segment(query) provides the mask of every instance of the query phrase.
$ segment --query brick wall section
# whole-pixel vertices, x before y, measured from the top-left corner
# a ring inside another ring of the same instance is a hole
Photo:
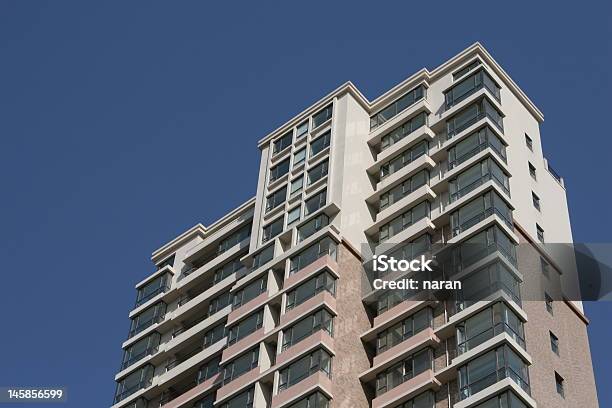
[[[565,407],[598,408],[598,404],[587,333],[586,323],[564,302],[558,299],[553,302],[553,316],[548,312],[544,301],[540,300],[527,300],[522,303],[529,320],[525,326],[525,333],[527,350],[533,358],[534,363],[529,370],[532,397],[537,401],[539,408],[561,408]],[[524,276],[523,288],[530,292],[526,299],[539,299],[533,295],[534,291],[541,294],[539,298],[541,300],[545,290],[556,299],[560,298],[553,293],[559,287],[554,278],[555,271],[551,270],[552,279],[542,275],[539,254],[532,250],[525,248],[526,238],[519,233],[521,244],[518,251],[519,269]],[[565,400],[557,394],[555,382],[555,370],[564,378]],[[560,355],[558,356],[552,351],[550,341],[550,330],[559,338]]]
[[[358,375],[370,368],[370,363],[361,340],[360,336],[371,327],[366,311],[362,302],[361,279],[363,272],[361,261],[345,245],[339,245],[338,252],[338,261],[340,278],[337,283],[337,310],[338,314],[334,322],[334,346],[336,353],[332,368],[332,379],[334,398],[331,408],[369,408],[368,402]]]

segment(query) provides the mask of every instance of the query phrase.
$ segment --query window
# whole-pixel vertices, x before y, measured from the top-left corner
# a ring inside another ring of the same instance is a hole
[[[234,379],[257,367],[258,363],[259,355],[259,345],[253,349],[247,352],[241,356],[237,358],[227,365],[226,365],[224,369],[223,382],[223,386],[230,382]]]
[[[191,408],[214,408],[214,403],[215,397],[214,399],[214,394],[208,394],[208,395],[194,403],[193,407]]]
[[[547,277],[549,277],[550,267],[549,263],[542,257],[540,257],[540,261],[542,273]]]
[[[479,101],[465,108],[447,121],[447,138],[450,139],[459,133],[463,131],[485,117],[489,118],[499,130],[503,131],[503,123],[501,114],[485,97]]]
[[[287,219],[287,227],[291,226],[291,225],[300,220],[301,207],[299,206],[292,209],[288,212]]]
[[[221,254],[249,237],[250,237],[251,225],[247,225],[234,232],[229,236],[223,239],[219,242],[217,254]]]
[[[292,197],[296,194],[302,191],[303,187],[304,176],[302,174],[299,178],[295,179],[291,182],[290,197]]]
[[[264,243],[275,237],[280,234],[283,230],[284,224],[284,217],[280,217],[271,223],[263,227],[262,243]]]
[[[242,393],[237,396],[232,398],[227,402],[220,405],[219,408],[253,408],[254,400],[254,386],[252,388]]]
[[[453,73],[453,80],[456,80],[460,78],[476,68],[480,66],[480,61],[476,60],[471,63],[465,67]]]
[[[505,333],[516,341],[521,347],[525,348],[524,333],[524,327],[523,323],[517,315],[503,302],[498,302],[492,306],[459,323],[456,327],[457,345],[458,353],[461,354],[471,350],[490,339],[502,333]]]
[[[274,255],[274,246],[275,245],[271,244],[256,254],[253,258],[253,264],[251,268],[253,270],[255,270],[261,266],[266,264],[268,262],[273,259]]]
[[[551,296],[548,293],[544,292],[546,310],[552,315],[554,314],[553,311],[553,300]]]
[[[216,343],[225,337],[225,323],[221,323],[216,326],[208,330],[204,335],[203,347],[206,348]]]
[[[461,280],[462,284],[462,289],[457,292],[456,309],[460,311],[473,304],[500,290],[510,297],[513,301],[519,305],[521,304],[520,291],[520,280],[500,261],[496,261],[495,263],[479,269]]]
[[[529,173],[531,177],[535,180],[537,180],[536,169],[534,165],[530,162],[528,162]]]
[[[326,255],[331,256],[335,261],[336,255],[336,242],[330,238],[326,237],[308,247],[298,254],[290,259],[290,276],[296,273],[300,270],[309,265],[318,259]]]
[[[335,296],[335,277],[330,274],[329,272],[325,271],[301,284],[296,288],[287,293],[286,311],[290,310],[306,301],[322,291],[326,291]]]
[[[376,396],[379,396],[390,390],[411,379],[421,373],[432,368],[432,350],[427,348],[407,358],[403,361],[395,365],[383,372],[377,375],[376,384]]]
[[[396,156],[390,160],[382,164],[380,170],[380,180],[396,172],[402,168],[409,164],[418,158],[428,153],[428,142],[424,140],[413,147],[407,150]]]
[[[472,166],[465,170],[449,181],[449,190],[451,203],[459,199],[483,184],[490,180],[494,181],[509,197],[509,181],[508,177],[504,171],[493,159],[489,158],[484,160],[479,163]]]
[[[430,391],[426,391],[397,407],[395,408],[433,408],[435,405],[435,397],[434,392]]]
[[[280,376],[279,385],[279,392],[280,392],[294,385],[308,377],[318,372],[322,372],[329,377],[331,374],[331,355],[321,348],[300,359],[279,371]]]
[[[529,135],[525,133],[525,143],[529,150],[533,151],[533,141]]]
[[[431,308],[428,307],[421,310],[393,326],[379,333],[377,337],[377,355],[397,345],[418,333],[432,326],[433,321]]]
[[[538,224],[536,222],[536,225],[537,237],[540,242],[544,243],[544,231],[542,227]]]
[[[306,156],[306,149],[305,147],[301,149],[294,153],[293,163],[293,167],[295,168],[300,165],[304,163]]]
[[[555,354],[559,355],[559,340],[557,336],[554,333],[550,332],[549,331],[550,339],[551,349]]]
[[[231,303],[232,296],[230,292],[226,291],[226,292],[222,293],[216,297],[210,300],[208,311],[208,317],[216,313],[221,310],[227,306]]]
[[[400,126],[396,128],[381,138],[381,151],[382,151],[393,145],[421,127],[427,124],[427,117],[428,117],[426,112],[421,112]]]
[[[301,242],[323,228],[329,224],[329,217],[325,214],[319,214],[311,220],[299,227],[297,233],[297,243]]]
[[[513,391],[507,391],[503,393],[495,396],[473,407],[474,408],[528,408],[525,404]]]
[[[219,367],[221,360],[221,355],[218,355],[201,366],[200,366],[195,383],[199,384],[211,378],[219,373]]]
[[[240,259],[244,254],[243,252],[242,254],[234,258],[216,270],[215,271],[213,279],[213,284],[217,284],[234,273],[239,271],[245,268]]]
[[[296,137],[298,139],[302,137],[308,133],[308,121],[306,121],[301,124],[297,126]]]
[[[292,139],[293,131],[290,131],[280,138],[274,141],[273,144],[273,153],[274,155],[284,150],[292,144]]]
[[[420,85],[409,92],[396,101],[392,103],[370,118],[370,130],[373,130],[403,111],[426,96],[426,89],[424,85]]]
[[[159,302],[149,307],[142,312],[135,316],[131,321],[131,327],[129,333],[129,337],[132,337],[137,334],[156,323],[157,323],[163,320],[165,315],[167,305],[163,302]]]
[[[174,263],[175,257],[174,253],[173,255],[167,258],[163,261],[158,264],[157,265],[157,270],[159,270],[167,266],[172,267]]]
[[[525,391],[529,393],[529,385],[528,368],[524,361],[511,349],[507,346],[503,346],[483,354],[460,367],[458,371],[459,377],[458,381],[459,389],[459,400],[463,400],[477,393],[502,380],[508,378],[513,381]]]
[[[155,332],[150,335],[138,341],[127,348],[124,352],[121,368],[122,370],[149,355],[157,352],[160,340],[160,333]]]
[[[488,90],[496,100],[500,101],[500,88],[497,84],[483,68],[456,84],[449,90],[445,93],[446,109],[449,109],[476,92],[480,89],[484,88]]]
[[[280,178],[288,173],[289,169],[290,160],[287,158],[275,166],[270,169],[270,175],[269,179],[271,183],[272,182]]]
[[[331,131],[331,130],[325,133],[321,136],[311,142],[310,147],[311,148],[310,157],[312,157],[316,155],[322,151],[330,145]]]
[[[143,367],[133,372],[118,382],[115,395],[115,403],[117,403],[140,390],[148,387],[151,385],[154,372],[154,365],[148,364]]]
[[[308,171],[308,184],[310,185],[321,179],[327,175],[328,173],[328,162],[326,159],[325,161],[312,168]]]
[[[259,312],[252,314],[246,318],[236,325],[229,328],[228,335],[228,344],[230,345],[234,344],[262,327],[263,321],[263,310],[259,310]]]
[[[564,385],[564,381],[563,377],[556,372],[555,373],[555,378],[556,390],[559,395],[563,398],[565,398]]]
[[[470,237],[464,240],[458,245],[451,248],[452,254],[452,267],[459,271],[464,269],[483,259],[487,256],[494,253],[498,253],[508,260],[512,265],[517,266],[516,255],[516,244],[497,226],[493,226]]]
[[[156,278],[142,287],[138,289],[137,295],[137,299],[135,303],[135,307],[142,305],[157,295],[166,292],[169,288],[171,281],[171,275],[168,273],[164,273],[164,274]]]
[[[252,300],[267,290],[267,275],[265,277],[255,280],[236,292],[233,297],[233,310],[234,310]]]
[[[429,183],[429,173],[426,169],[420,171],[404,182],[382,194],[381,195],[379,206],[379,211],[383,210],[419,188]]]
[[[315,129],[324,123],[332,117],[332,106],[331,104],[326,107],[313,116],[313,129]]]
[[[424,201],[410,209],[379,228],[379,243],[384,241],[396,235],[423,218],[429,217],[430,211],[430,205],[429,201]]]
[[[533,192],[532,193],[532,201],[534,208],[536,208],[539,212],[541,209],[540,202],[540,198]]]
[[[456,144],[448,150],[448,166],[449,170],[461,164],[485,149],[489,148],[496,152],[499,157],[506,163],[506,147],[504,144],[491,130],[489,126],[485,126],[479,130],[472,133]]]
[[[308,396],[289,406],[288,408],[329,408],[329,404],[330,400],[322,393],[318,391]]]
[[[451,228],[453,236],[455,236],[474,226],[485,219],[494,214],[500,217],[507,224],[510,229],[513,229],[513,224],[512,211],[505,201],[494,191],[490,191],[476,198],[462,206],[458,210],[451,213],[450,218]]]
[[[305,217],[313,213],[323,207],[326,203],[326,190],[322,190],[322,191],[316,194],[305,201]]]
[[[277,207],[285,202],[287,193],[287,185],[278,190],[273,193],[267,197],[266,206],[266,213]]]
[[[283,351],[296,344],[307,337],[320,330],[325,330],[331,337],[333,326],[333,316],[325,309],[321,309],[315,313],[301,320],[292,326],[283,331],[283,340],[282,349]]]

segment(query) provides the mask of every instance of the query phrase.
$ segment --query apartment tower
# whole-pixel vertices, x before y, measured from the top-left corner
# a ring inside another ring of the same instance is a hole
[[[131,320],[112,408],[451,408],[598,407],[584,314],[578,297],[567,295],[578,286],[571,266],[557,263],[545,243],[572,243],[564,183],[543,157],[539,128],[543,114],[478,42],[433,70],[423,69],[371,102],[351,82],[346,83],[259,141],[261,156],[256,196],[208,226],[198,224],[152,253],[156,271],[136,285],[137,301],[129,316]],[[436,244],[451,244],[458,248],[449,277],[462,282],[463,289],[444,299],[414,299],[368,287],[363,268],[374,254],[400,253],[408,257],[428,251]]]

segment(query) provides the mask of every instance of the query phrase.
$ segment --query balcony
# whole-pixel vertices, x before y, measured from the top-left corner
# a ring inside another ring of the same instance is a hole
[[[445,105],[447,110],[464,100],[481,89],[485,89],[499,102],[501,103],[500,88],[485,70],[483,68],[477,72],[462,80],[453,86],[452,88],[445,92]]]
[[[503,162],[507,164],[506,148],[497,137],[493,133],[487,132],[488,127],[484,129],[486,135],[483,140],[478,140],[482,131],[482,130],[472,136],[468,136],[465,140],[452,147],[449,152],[452,158],[449,158],[448,165],[448,169],[449,171],[485,150],[489,148],[494,151]],[[470,140],[474,135],[476,140]]]
[[[526,349],[525,341],[523,337],[518,333],[506,322],[500,322],[478,333],[474,334],[468,339],[457,344],[457,348],[458,356],[469,351],[483,343],[502,333],[506,333],[511,338],[520,346],[524,349]]]
[[[403,382],[399,385],[393,388],[372,400],[372,408],[388,408],[397,406],[420,393],[429,389],[438,389],[442,384],[435,378],[432,370],[427,370]]]
[[[460,388],[457,399],[461,401],[507,378],[511,380],[521,388],[525,392],[530,396],[530,387],[527,381],[524,380],[515,370],[508,366],[499,369],[493,372],[481,379],[475,382]]]
[[[289,361],[293,360],[297,357],[314,349],[321,345],[333,352],[334,348],[334,340],[331,336],[332,333],[323,328],[321,328],[304,336],[299,339],[294,340],[294,342],[286,347],[283,345],[282,351],[276,358],[276,366],[280,366]],[[300,347],[293,347],[297,345]]]
[[[510,196],[510,191],[506,184],[509,184],[507,178],[501,180],[497,175],[496,177],[493,173],[489,173],[473,181],[467,185],[454,192],[449,195],[450,201],[452,203],[456,201],[465,196],[475,189],[489,181],[493,181],[509,198]]]
[[[508,213],[504,214],[503,211],[496,207],[492,207],[483,211],[464,221],[460,224],[456,226],[452,229],[452,236],[455,237],[488,218],[496,214],[512,231],[514,227],[512,217],[508,217]]]
[[[332,395],[332,383],[329,377],[324,372],[316,372],[293,386],[277,394],[272,396],[271,408],[275,408],[286,407],[291,402],[296,401],[300,398],[306,396],[317,389],[323,390],[325,394],[331,397]]]
[[[485,98],[484,98],[462,110],[447,121],[447,139],[453,138],[479,121],[483,119],[488,118],[494,126],[503,133],[504,130],[503,125],[502,114]]]
[[[410,353],[413,349],[419,348],[425,345],[429,345],[434,346],[440,343],[440,339],[435,335],[432,328],[428,328],[422,331],[421,331],[393,346],[377,355],[373,359],[373,369],[379,370],[386,365],[387,365],[399,358]]]

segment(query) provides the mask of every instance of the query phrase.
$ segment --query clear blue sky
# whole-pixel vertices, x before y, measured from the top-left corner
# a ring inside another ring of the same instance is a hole
[[[538,2],[489,2],[451,3],[418,8],[414,2],[213,2],[80,2],[31,2],[6,0],[0,3],[0,254],[4,265],[1,301],[4,322],[0,337],[0,385],[63,384],[70,388],[70,407],[110,407],[114,390],[113,376],[121,359],[120,345],[128,333],[127,314],[135,299],[133,284],[154,270],[148,258],[154,249],[198,222],[208,223],[254,195],[258,160],[256,140],[346,80],[351,80],[372,99],[425,65],[431,69],[475,41],[481,41],[546,115],[542,130],[546,154],[554,168],[566,178],[576,242],[610,242],[610,192],[610,75],[612,26],[610,2],[580,1],[575,8]],[[609,378],[612,374],[611,304],[587,305],[602,408],[612,406]]]

